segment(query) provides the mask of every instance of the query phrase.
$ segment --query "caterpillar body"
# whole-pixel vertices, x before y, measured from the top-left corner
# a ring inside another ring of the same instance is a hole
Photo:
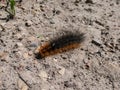
[[[54,54],[65,52],[70,50],[73,49],[77,48],[81,45],[85,38],[84,33],[72,32],[68,32],[66,33],[61,36],[51,40],[52,41],[47,42],[41,46],[37,48],[37,53],[35,53],[37,59],[39,59],[52,55],[56,55]]]

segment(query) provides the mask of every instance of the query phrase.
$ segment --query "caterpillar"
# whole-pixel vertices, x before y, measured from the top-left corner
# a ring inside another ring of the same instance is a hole
[[[85,38],[84,33],[72,32],[68,31],[70,32],[64,32],[66,33],[60,36],[56,36],[58,37],[47,42],[41,46],[39,46],[36,50],[35,56],[37,59],[41,59],[51,55],[55,55],[55,54],[64,52],[68,51],[72,49],[78,48],[80,45],[81,47],[81,45]]]

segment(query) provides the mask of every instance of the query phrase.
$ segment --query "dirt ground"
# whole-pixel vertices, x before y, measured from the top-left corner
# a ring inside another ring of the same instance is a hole
[[[4,20],[0,20],[0,90],[120,90],[120,0],[23,0],[21,4],[17,3],[15,8],[16,10],[16,14],[15,19],[11,20],[7,22]],[[72,31],[77,30],[77,31],[85,33],[86,38],[84,42],[81,47],[71,51],[51,56],[45,58],[40,60],[36,59],[34,55],[34,52],[37,47],[50,39],[55,37],[62,30]],[[2,9],[0,9],[0,18],[3,18],[7,16],[7,13]]]

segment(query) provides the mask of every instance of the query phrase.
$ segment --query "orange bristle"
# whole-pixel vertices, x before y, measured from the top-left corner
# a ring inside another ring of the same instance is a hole
[[[46,43],[38,49],[38,53],[36,54],[36,58],[39,58],[37,59],[42,58],[52,55],[56,55],[55,54],[64,52],[68,51],[72,49],[78,48],[84,40],[84,38],[85,38],[83,33],[76,33],[68,32],[70,33],[66,33],[66,34],[51,41],[47,43]]]

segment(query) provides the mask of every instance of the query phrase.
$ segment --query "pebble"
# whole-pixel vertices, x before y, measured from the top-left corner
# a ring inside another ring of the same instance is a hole
[[[31,36],[27,38],[29,39],[27,40],[31,41],[35,41],[37,39],[33,36]]]
[[[24,87],[20,90],[28,90],[28,86],[22,86]]]
[[[4,27],[6,24],[7,23],[1,23],[0,25]]]
[[[3,61],[8,62],[7,59],[8,61],[8,57],[7,53],[3,52],[0,52],[0,60]]]
[[[29,51],[28,54],[30,56],[34,53],[31,51]]]
[[[87,48],[88,52],[89,50],[91,54],[93,54],[97,52],[99,52],[99,47],[98,47],[94,45],[92,45],[92,46]]]
[[[120,45],[118,45],[120,44],[116,45],[116,47],[119,51],[120,49]]]
[[[38,43],[36,37],[32,36],[30,37],[28,37],[28,41],[30,41],[31,42],[29,46],[30,47],[37,47],[38,45]]]
[[[5,28],[5,23],[1,23],[0,26],[0,31],[4,30]]]
[[[16,45],[18,47],[23,47],[23,44],[21,42],[17,42]]]
[[[36,0],[37,2],[42,3],[42,0]]]
[[[54,24],[56,23],[52,20],[51,19],[50,24]]]
[[[33,42],[28,46],[33,47],[37,47],[38,45],[38,43],[37,42]]]
[[[101,41],[95,38],[92,40],[92,43],[96,45],[97,46],[101,46]]]
[[[27,71],[23,71],[19,72],[20,75],[22,79],[26,82],[29,87],[31,87],[31,84],[38,82],[38,79],[35,78],[35,75],[33,75],[34,73],[29,70],[25,70]]]
[[[43,89],[41,90],[45,90],[47,89]]]
[[[0,85],[4,84],[2,82],[4,81],[0,80]]]
[[[93,28],[91,29],[91,33],[92,35],[91,36],[93,37],[92,42],[94,44],[97,46],[100,46],[102,44],[101,35],[101,31]]]
[[[58,61],[56,58],[52,59],[56,62]]]
[[[104,66],[105,71],[109,73],[110,77],[108,78],[111,78],[115,81],[120,81],[120,71],[119,64],[116,62],[106,62]]]
[[[0,69],[0,75],[3,71],[2,67],[1,66]]]
[[[18,58],[22,56],[22,52],[20,51],[18,51],[15,53],[15,57]]]
[[[85,3],[88,3],[93,4],[93,1],[91,0],[86,0]]]
[[[41,71],[39,74],[39,77],[44,81],[46,81],[48,77],[47,73],[45,71]]]
[[[24,53],[23,56],[25,59],[28,59],[29,55],[28,57],[28,53]]]
[[[39,11],[40,9],[39,3],[37,4],[35,4],[33,8],[34,8],[34,11]]]
[[[18,81],[18,86],[20,90],[28,90],[28,86],[20,79]]]
[[[24,24],[28,27],[30,27],[32,25],[32,21],[29,20]]]
[[[22,40],[23,37],[22,36],[20,33],[17,33],[16,36],[19,40]]]
[[[0,52],[0,58],[4,56],[6,54],[4,52]]]
[[[63,76],[65,72],[65,68],[62,67],[58,72],[60,73],[58,74],[61,74]]]
[[[1,32],[3,29],[1,25],[0,30]]]
[[[18,27],[18,31],[26,31],[26,29],[24,27],[20,26]]]

